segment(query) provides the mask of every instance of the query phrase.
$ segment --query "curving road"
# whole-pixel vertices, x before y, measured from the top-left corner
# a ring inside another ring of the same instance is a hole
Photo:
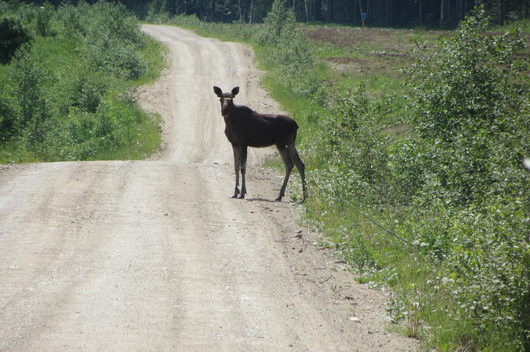
[[[164,119],[164,147],[156,159],[144,161],[76,162],[0,166],[0,351],[392,351],[413,351],[415,342],[386,332],[382,297],[380,293],[354,283],[349,273],[325,251],[315,246],[316,236],[299,225],[299,207],[289,202],[268,202],[277,195],[282,176],[261,168],[259,162],[272,150],[256,151],[249,155],[248,200],[229,199],[233,189],[233,175],[231,149],[224,136],[218,101],[211,88],[215,84],[225,89],[242,86],[238,102],[262,111],[274,111],[278,107],[259,87],[259,72],[254,68],[252,51],[243,45],[202,38],[188,31],[172,27],[145,25],[144,32],[167,45],[169,61],[161,79],[154,84],[138,90],[137,95],[146,110],[159,112]],[[288,190],[299,192],[292,182]]]

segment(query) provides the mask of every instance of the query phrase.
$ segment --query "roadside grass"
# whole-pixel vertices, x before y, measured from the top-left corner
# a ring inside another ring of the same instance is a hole
[[[50,20],[42,36],[34,32],[31,44],[18,50],[18,54],[8,63],[0,64],[0,77],[3,84],[0,88],[0,163],[75,160],[143,159],[158,150],[161,142],[160,119],[141,110],[131,93],[135,87],[155,80],[164,66],[164,46],[146,35],[140,33],[137,22],[122,6],[108,3],[88,4],[82,3],[77,6],[64,4],[56,9],[50,9]],[[28,11],[41,11],[38,7],[27,6],[18,8],[14,6],[12,15],[25,19],[19,12]],[[96,37],[91,34],[109,30],[110,34]],[[28,30],[33,30],[34,22],[24,23]]]
[[[148,114],[142,110],[131,95],[131,91],[136,87],[153,82],[159,78],[161,72],[166,65],[166,60],[167,48],[157,41],[146,35],[143,35],[144,45],[141,49],[139,54],[145,64],[146,69],[139,78],[127,82],[124,88],[117,91],[117,96],[112,100],[119,101],[119,96],[125,94],[131,103],[122,105],[120,114],[132,117],[132,121],[136,121],[133,125],[135,129],[128,131],[127,144],[113,150],[106,151],[97,156],[96,159],[111,160],[142,160],[147,158],[154,153],[159,150],[161,143],[161,117],[157,114]]]
[[[161,72],[167,65],[166,59],[167,55],[167,47],[147,35],[143,34],[143,46],[140,50],[139,54],[145,64],[145,69],[141,76],[137,79],[130,81],[131,86],[138,86],[154,82],[156,80],[160,77]]]

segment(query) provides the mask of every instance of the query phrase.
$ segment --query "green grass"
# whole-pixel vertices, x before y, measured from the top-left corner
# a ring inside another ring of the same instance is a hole
[[[523,20],[515,21],[504,26],[501,26],[493,29],[496,31],[509,31],[517,29],[521,29],[523,33],[530,34],[530,19],[525,19]]]
[[[133,86],[139,86],[153,82],[160,77],[160,73],[167,65],[166,59],[167,53],[167,47],[147,35],[143,35],[144,44],[139,53],[146,65],[146,69],[140,78],[135,80],[132,80],[130,84]]]

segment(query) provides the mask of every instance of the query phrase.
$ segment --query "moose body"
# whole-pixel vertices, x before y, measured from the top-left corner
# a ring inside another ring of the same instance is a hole
[[[222,114],[226,125],[225,134],[232,146],[234,155],[234,165],[236,176],[236,182],[233,197],[244,198],[246,193],[246,182],[245,177],[246,171],[247,147],[267,147],[275,144],[279,151],[285,166],[286,172],[280,193],[276,200],[279,201],[283,198],[292,168],[296,166],[302,178],[303,196],[304,201],[306,197],[305,166],[295,147],[295,143],[298,127],[297,123],[288,116],[272,114],[261,114],[246,106],[234,105],[233,100],[239,91],[239,87],[234,87],[230,93],[223,93],[220,88],[214,86],[214,92],[220,98]],[[239,186],[239,173],[242,177],[241,190]]]

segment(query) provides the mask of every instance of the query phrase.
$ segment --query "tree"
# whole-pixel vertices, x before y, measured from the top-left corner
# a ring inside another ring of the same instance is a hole
[[[23,27],[20,21],[17,18],[7,17],[0,20],[0,63],[8,63],[14,55],[17,49],[31,40],[31,37],[28,30]]]

